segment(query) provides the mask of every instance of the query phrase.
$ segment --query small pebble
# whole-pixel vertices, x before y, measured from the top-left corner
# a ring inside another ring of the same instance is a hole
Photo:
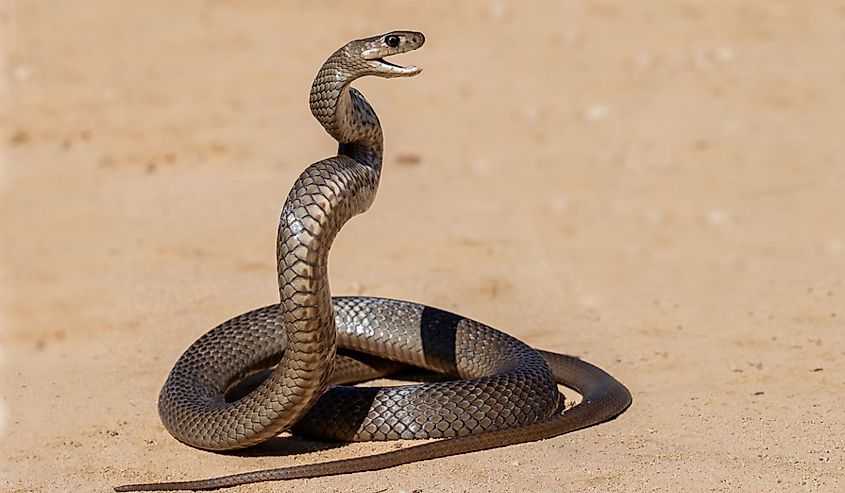
[[[646,221],[651,224],[658,224],[663,222],[665,215],[661,210],[655,209],[648,209],[645,214]]]
[[[474,171],[480,174],[484,174],[488,172],[492,168],[492,164],[490,160],[480,158],[472,161],[471,166]]]
[[[610,110],[609,106],[601,104],[594,104],[584,109],[583,115],[585,119],[589,121],[596,122],[601,120],[605,118],[609,114]]]
[[[490,4],[488,11],[489,18],[493,21],[498,22],[502,21],[507,15],[507,11],[505,3],[501,1],[497,1]]]
[[[643,71],[651,67],[653,62],[653,56],[648,52],[642,52],[634,57],[634,67],[638,70]]]
[[[730,61],[734,58],[734,54],[732,49],[728,47],[719,47],[714,51],[714,55],[717,61],[726,62]]]
[[[707,222],[712,225],[716,226],[721,225],[725,223],[730,219],[730,215],[727,211],[719,209],[715,209],[708,212],[705,217]]]
[[[16,82],[22,83],[27,81],[30,77],[32,72],[30,67],[24,64],[20,64],[15,66],[12,70],[12,75]]]
[[[401,165],[410,166],[414,166],[420,164],[421,160],[421,156],[417,154],[409,153],[402,153],[397,156],[396,160],[397,164]]]
[[[527,104],[521,107],[521,115],[524,121],[531,124],[536,123],[539,117],[540,113],[539,106],[532,104]]]
[[[583,37],[582,33],[578,30],[573,28],[568,30],[565,34],[564,41],[569,46],[573,46],[578,45],[582,41]]]
[[[829,239],[824,242],[824,247],[825,251],[829,254],[838,254],[845,250],[845,242],[837,238]]]
[[[579,300],[580,305],[587,308],[593,308],[598,306],[601,302],[600,298],[593,296],[582,296]]]
[[[565,213],[569,208],[569,204],[567,200],[563,198],[552,199],[549,203],[549,207],[554,213],[559,214]]]
[[[21,129],[17,129],[11,136],[9,140],[10,144],[14,146],[22,144],[29,142],[30,138],[29,134],[25,131]]]

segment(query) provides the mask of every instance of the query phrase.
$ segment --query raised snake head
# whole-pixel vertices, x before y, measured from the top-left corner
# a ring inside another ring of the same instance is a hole
[[[372,75],[387,78],[418,75],[422,69],[416,66],[405,67],[388,62],[384,58],[391,56],[415,50],[424,45],[425,39],[423,33],[412,31],[393,31],[382,35],[353,41],[346,45],[345,50],[348,55],[353,57],[358,56],[366,66],[367,75]]]

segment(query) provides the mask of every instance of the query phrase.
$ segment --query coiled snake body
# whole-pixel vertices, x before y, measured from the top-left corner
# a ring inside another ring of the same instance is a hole
[[[252,446],[291,428],[301,434],[349,441],[415,438],[450,438],[368,457],[247,473],[205,480],[120,486],[117,491],[218,488],[251,482],[321,476],[379,469],[405,463],[546,438],[611,419],[626,409],[631,399],[627,389],[605,372],[574,357],[538,351],[488,326],[432,307],[396,300],[359,297],[331,298],[327,277],[327,258],[333,238],[348,219],[367,210],[375,197],[382,164],[382,132],[377,116],[362,95],[348,84],[361,76],[397,77],[417,75],[421,69],[394,65],[383,57],[418,49],[425,41],[421,32],[399,31],[351,42],[334,53],[322,66],[311,88],[310,104],[313,115],[339,143],[338,155],[312,164],[300,175],[289,194],[281,213],[277,245],[278,277],[281,302],[237,316],[204,334],[178,359],[159,395],[159,412],[166,429],[181,442],[206,450],[229,450]],[[382,375],[392,369],[382,359],[444,373],[455,380],[382,388],[360,388],[329,384],[354,382]],[[227,402],[226,395],[234,384],[263,369],[266,377],[244,396]],[[582,402],[566,412],[557,384],[567,385],[582,394]],[[336,344],[344,350],[371,355],[335,360]]]

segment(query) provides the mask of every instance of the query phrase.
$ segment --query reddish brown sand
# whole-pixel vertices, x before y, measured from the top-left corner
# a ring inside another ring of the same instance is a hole
[[[258,457],[217,455],[192,449],[173,440],[159,422],[154,401],[173,360],[199,335],[227,317],[275,301],[274,240],[279,209],[292,180],[309,163],[333,154],[336,146],[311,117],[306,102],[311,78],[327,54],[348,40],[397,28],[422,29],[429,39],[424,49],[396,60],[425,67],[416,79],[359,81],[386,128],[385,170],[379,196],[371,211],[346,226],[330,257],[333,292],[398,297],[447,308],[492,324],[538,347],[581,355],[629,384],[635,404],[612,423],[545,441],[356,475],[236,488],[236,492],[647,491],[843,491],[845,477],[845,89],[845,3],[752,1],[483,3],[354,1],[319,7],[313,2],[158,1],[6,2],[0,8],[2,64],[2,320],[3,492],[104,492],[124,482],[184,479],[349,457],[394,449],[394,443],[360,444],[303,454],[301,443]]]

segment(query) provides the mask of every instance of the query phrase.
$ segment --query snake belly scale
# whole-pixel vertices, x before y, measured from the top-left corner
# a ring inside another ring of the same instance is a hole
[[[481,323],[439,309],[410,302],[380,298],[331,296],[327,275],[328,254],[333,239],[347,220],[366,211],[374,200],[382,168],[383,140],[380,122],[367,100],[349,84],[360,76],[399,77],[417,75],[421,69],[390,64],[385,57],[418,49],[426,40],[421,32],[395,31],[384,35],[352,41],[332,54],[318,72],[309,94],[312,114],[339,144],[337,155],[310,165],[296,180],[283,206],[278,231],[277,254],[280,303],[235,316],[202,336],[183,353],[169,375],[159,395],[159,414],[167,430],[177,439],[193,447],[217,451],[243,448],[258,444],[286,430],[314,437],[351,441],[440,438],[444,440],[365,457],[191,481],[118,486],[115,491],[212,489],[259,481],[300,478],[359,472],[545,438],[613,419],[630,405],[631,395],[625,387],[602,370],[574,357],[533,349],[518,340]],[[381,376],[405,364],[449,375],[450,380],[393,387],[354,387],[337,385]],[[258,371],[264,374],[249,392],[233,400],[225,398],[233,385]],[[582,395],[581,403],[565,411],[558,383],[575,389]],[[336,353],[337,348],[364,355],[353,359]]]

